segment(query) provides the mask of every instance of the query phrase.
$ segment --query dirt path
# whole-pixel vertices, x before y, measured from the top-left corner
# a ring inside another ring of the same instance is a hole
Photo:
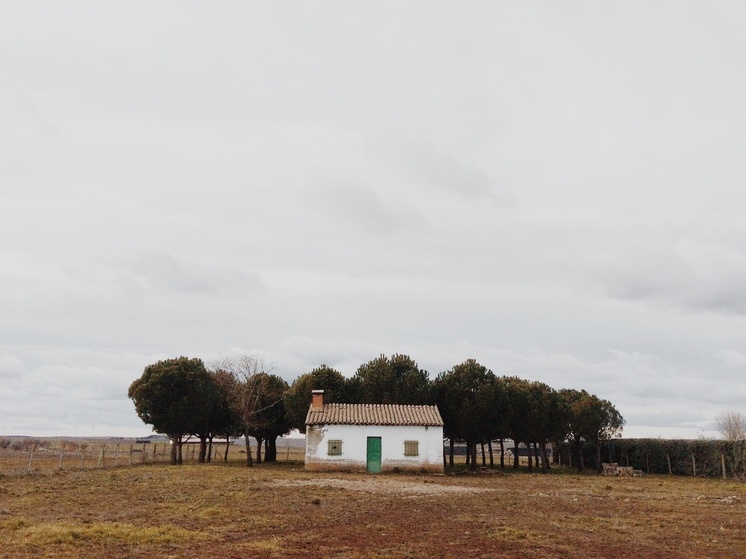
[[[405,495],[436,495],[459,494],[476,494],[494,491],[494,489],[482,487],[472,487],[460,485],[444,485],[431,479],[425,479],[421,481],[407,481],[384,477],[370,477],[363,479],[348,479],[330,478],[283,480],[274,481],[266,484],[271,487],[306,487],[310,486],[324,488],[334,488],[380,494]]]

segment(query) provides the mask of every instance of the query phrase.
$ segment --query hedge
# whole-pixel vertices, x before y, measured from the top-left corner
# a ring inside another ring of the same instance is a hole
[[[635,469],[652,474],[694,475],[708,477],[723,477],[723,462],[725,463],[726,477],[731,478],[746,479],[746,440],[736,441],[709,440],[621,439],[613,439],[602,443],[601,458],[603,462],[617,463],[622,466],[631,466]],[[576,466],[579,460],[570,443],[564,442],[558,445],[555,459],[561,463]],[[595,446],[591,443],[585,443],[582,449],[585,467],[591,469],[595,468]]]

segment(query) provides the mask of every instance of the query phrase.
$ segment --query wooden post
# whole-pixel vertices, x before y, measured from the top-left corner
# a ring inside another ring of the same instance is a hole
[[[672,475],[672,470],[671,466],[670,455],[667,453],[666,455],[668,467],[668,474],[671,475]]]
[[[695,478],[697,474],[696,471],[696,463],[695,456],[696,455],[692,454],[692,461],[693,475]]]
[[[117,466],[118,460],[119,444],[117,444],[115,448],[114,465],[115,466]]]
[[[144,463],[146,462],[146,450],[145,443],[142,444],[141,458],[141,462]]]
[[[96,468],[101,468],[103,463],[104,457],[104,444],[102,444],[97,463]]]
[[[85,449],[86,448],[81,447],[81,461],[80,468],[83,469],[84,467]]]
[[[129,451],[129,462],[130,466],[133,465],[133,446],[134,445],[130,444]]]
[[[59,461],[58,469],[62,469],[63,465],[64,449],[64,445],[65,445],[64,441],[61,441]]]
[[[34,451],[35,444],[31,442],[29,450],[29,459],[27,469],[27,473],[30,473],[32,468],[32,462]]]
[[[721,452],[721,459],[722,475],[723,479],[727,479],[726,471],[726,467],[725,454]]]
[[[156,455],[157,443],[154,443],[153,448],[153,457],[152,459],[153,463],[156,463]]]

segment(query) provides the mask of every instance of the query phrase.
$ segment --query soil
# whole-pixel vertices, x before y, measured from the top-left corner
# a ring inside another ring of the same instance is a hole
[[[332,557],[337,558],[554,558],[731,559],[746,557],[746,483],[735,481],[657,476],[614,478],[555,471],[551,474],[499,472],[488,475],[378,475],[304,472],[301,465],[262,465],[251,469],[231,462],[177,467],[157,463],[92,470],[67,469],[53,473],[0,476],[0,558],[147,558],[218,557],[223,559]]]

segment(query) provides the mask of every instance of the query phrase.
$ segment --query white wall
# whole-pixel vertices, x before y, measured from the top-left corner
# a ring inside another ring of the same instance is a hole
[[[366,471],[367,437],[381,437],[382,449],[382,471],[390,471],[396,468],[403,470],[443,472],[443,434],[442,427],[406,426],[369,426],[347,425],[308,426],[306,437],[306,468],[324,470],[341,469],[345,470]],[[404,456],[404,441],[419,441],[419,456]],[[328,440],[342,440],[342,454],[338,456],[327,455]]]

